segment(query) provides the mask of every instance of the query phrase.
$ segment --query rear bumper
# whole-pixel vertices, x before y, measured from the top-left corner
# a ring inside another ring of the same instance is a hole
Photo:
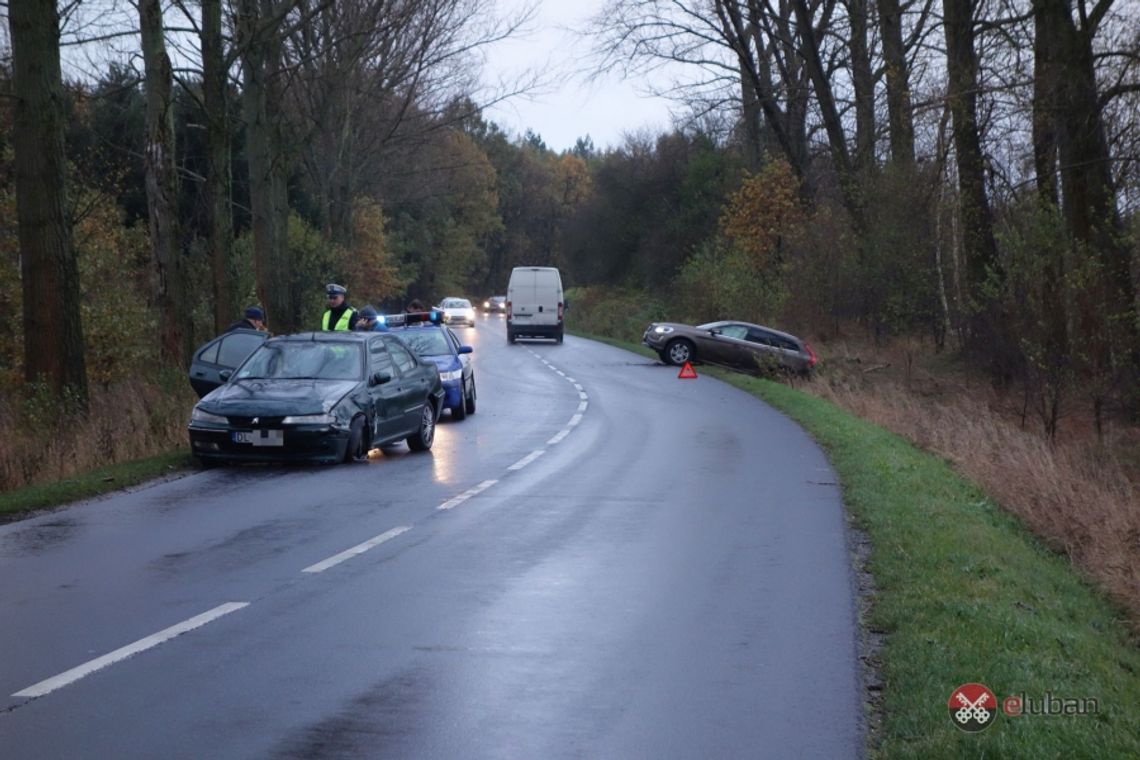
[[[561,322],[554,324],[522,324],[508,319],[507,326],[507,330],[517,336],[528,337],[540,337],[555,338],[563,334],[564,330],[564,326]]]

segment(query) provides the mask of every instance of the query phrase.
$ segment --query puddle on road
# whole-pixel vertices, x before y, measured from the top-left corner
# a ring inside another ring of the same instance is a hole
[[[54,547],[68,540],[74,535],[80,524],[77,520],[69,518],[48,520],[33,523],[0,537],[0,554],[37,554]]]

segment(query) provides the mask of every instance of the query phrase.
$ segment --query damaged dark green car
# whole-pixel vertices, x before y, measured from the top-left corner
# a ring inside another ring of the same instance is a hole
[[[381,333],[317,332],[266,339],[235,371],[223,370],[218,379],[224,383],[209,392],[194,407],[188,428],[192,454],[205,465],[249,461],[307,461],[323,463],[348,462],[365,458],[369,449],[405,441],[413,451],[430,450],[445,396],[435,364],[421,360],[395,336]]]

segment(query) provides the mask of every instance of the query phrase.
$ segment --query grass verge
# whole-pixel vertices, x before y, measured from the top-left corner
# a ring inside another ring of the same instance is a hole
[[[85,473],[80,473],[56,482],[20,488],[0,494],[0,523],[24,513],[92,497],[131,486],[194,466],[187,450],[180,450],[152,457],[105,466]]]
[[[880,729],[871,739],[872,756],[892,758],[1107,758],[1140,757],[1140,736],[1133,712],[1140,701],[1140,656],[1121,611],[1079,577],[1065,559],[1051,551],[944,461],[830,403],[778,383],[705,367],[700,373],[715,376],[761,398],[801,424],[826,451],[842,482],[845,505],[873,545],[868,563],[878,592],[863,626],[886,635],[878,658],[883,687]],[[983,682],[1001,699],[1021,693],[1038,704],[1049,694],[1058,699],[1096,699],[1096,715],[999,717],[984,733],[966,734],[953,726],[946,706],[952,690],[967,682]],[[653,355],[642,347],[590,335],[599,340],[643,354]]]

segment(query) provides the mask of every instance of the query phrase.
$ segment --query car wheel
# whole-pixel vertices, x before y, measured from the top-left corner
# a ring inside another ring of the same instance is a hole
[[[212,469],[222,464],[224,462],[208,457],[195,457],[196,460],[201,469]]]
[[[418,430],[407,438],[408,447],[414,451],[428,451],[432,446],[434,439],[436,417],[435,410],[430,402],[426,402],[423,407],[420,424]]]
[[[563,332],[559,331],[556,337],[556,340],[557,344],[563,344]]]
[[[514,344],[516,341],[516,335],[512,332],[508,330],[507,337],[509,344]]]
[[[466,414],[474,414],[476,410],[476,387],[473,375],[470,385],[470,395],[465,400]]]
[[[665,350],[661,350],[656,352],[657,353],[661,361],[666,364],[670,364],[669,356]]]
[[[367,450],[365,446],[364,435],[365,418],[362,416],[357,416],[352,420],[348,442],[345,453],[344,462],[349,463],[362,460],[367,457]]]
[[[461,383],[461,397],[459,403],[455,406],[451,408],[451,414],[453,419],[457,421],[461,421],[465,419],[467,415],[466,403],[467,393],[467,387],[466,383]]]
[[[666,347],[665,352],[667,362],[676,366],[684,365],[684,363],[693,361],[695,354],[694,346],[689,340],[682,338],[678,338],[669,342]]]

